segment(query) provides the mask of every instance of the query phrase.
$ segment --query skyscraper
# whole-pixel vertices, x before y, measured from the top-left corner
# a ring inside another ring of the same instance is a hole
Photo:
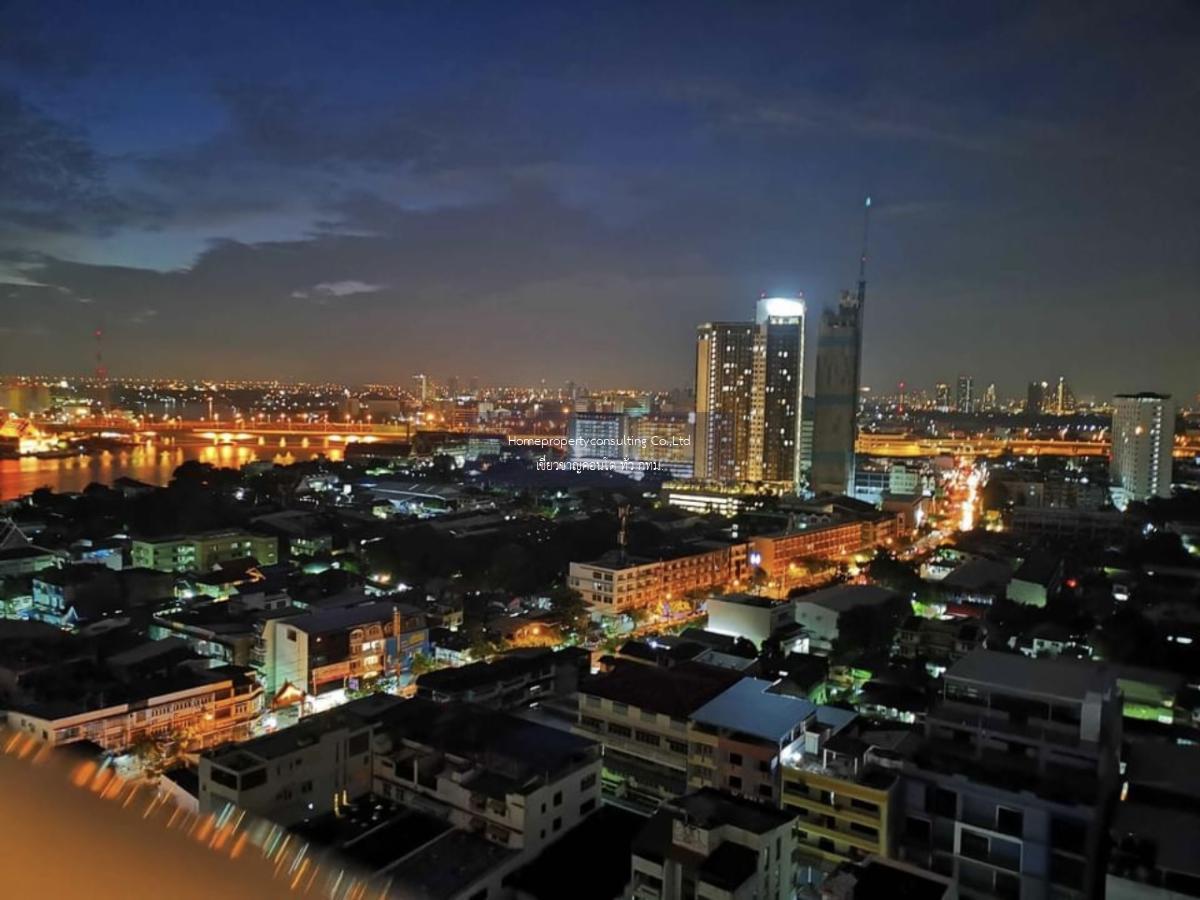
[[[716,481],[750,481],[750,427],[754,369],[755,325],[747,322],[720,322],[701,325],[698,330],[696,388],[695,454],[694,470],[697,478]]]
[[[989,383],[984,394],[982,404],[982,409],[986,411],[994,411],[997,407],[997,393],[995,383]]]
[[[950,387],[948,383],[944,382],[938,382],[935,386],[935,406],[938,411],[947,412],[950,410]]]
[[[973,377],[968,375],[959,375],[957,381],[956,406],[956,410],[961,413],[971,413],[975,412],[975,400],[973,386]]]
[[[1054,404],[1054,411],[1056,415],[1067,415],[1075,411],[1075,400],[1072,392],[1064,377],[1060,376],[1056,384]]]
[[[818,338],[812,461],[810,482],[813,492],[820,493],[852,494],[853,489],[858,408],[861,380],[863,317],[865,304],[867,245],[871,199],[867,196],[864,207],[864,231],[856,295],[844,290],[836,309],[827,309],[823,312]]]
[[[755,323],[708,323],[698,328],[694,475],[705,480],[790,482],[794,487],[799,480],[805,305],[802,299],[764,298],[758,304]]]
[[[815,493],[849,494],[852,490],[854,471],[861,361],[863,296],[865,289],[856,296],[844,290],[837,308],[824,310],[819,330],[815,383],[815,405],[811,486]]]
[[[1111,431],[1112,443],[1110,473],[1116,506],[1123,508],[1130,502],[1170,496],[1174,434],[1174,406],[1169,395],[1144,392],[1115,396]]]
[[[752,419],[761,419],[761,427],[755,431],[761,434],[761,480],[799,484],[801,464],[800,456],[805,312],[805,303],[802,299],[765,298],[758,302],[756,320],[757,329],[756,370]]]
[[[1046,395],[1048,386],[1045,381],[1033,381],[1028,384],[1026,405],[1025,412],[1031,415],[1039,415],[1045,411],[1046,401]]]

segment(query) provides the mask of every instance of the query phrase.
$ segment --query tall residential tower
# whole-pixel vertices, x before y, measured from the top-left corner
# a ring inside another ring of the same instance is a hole
[[[824,310],[819,331],[817,352],[812,466],[810,472],[811,489],[817,493],[851,494],[853,486],[858,407],[861,381],[863,321],[866,287],[865,272],[868,222],[864,218],[864,240],[856,295],[843,292],[837,308]],[[868,196],[864,209],[869,212],[871,201]]]
[[[1144,392],[1143,393],[1118,395],[1114,398],[1111,434],[1112,445],[1110,474],[1116,503],[1122,509],[1130,502],[1170,496],[1174,434],[1174,406],[1169,395]]]
[[[755,323],[706,323],[698,328],[694,473],[697,478],[714,481],[790,483],[794,490],[799,480],[805,305],[802,299],[766,298],[759,301]]]

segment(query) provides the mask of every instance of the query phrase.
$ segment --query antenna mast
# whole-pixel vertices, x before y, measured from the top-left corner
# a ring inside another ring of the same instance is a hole
[[[860,309],[865,302],[866,284],[866,275],[865,270],[868,253],[869,223],[869,215],[872,202],[871,197],[867,195],[864,205],[864,220],[862,250],[860,258],[860,266],[857,290],[857,298]]]

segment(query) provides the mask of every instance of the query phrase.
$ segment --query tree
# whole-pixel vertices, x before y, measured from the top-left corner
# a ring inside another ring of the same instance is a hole
[[[590,611],[582,596],[579,592],[564,585],[554,587],[550,594],[551,611],[555,622],[564,628],[572,631],[579,632],[586,630],[589,621]]]

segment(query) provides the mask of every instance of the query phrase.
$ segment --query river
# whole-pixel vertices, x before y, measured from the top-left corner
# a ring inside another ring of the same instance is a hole
[[[176,467],[186,460],[198,460],[222,467],[240,468],[244,464],[259,459],[286,464],[306,460],[323,453],[331,459],[341,459],[342,449],[319,446],[322,441],[314,440],[315,448],[295,446],[286,448],[269,445],[240,444],[184,443],[165,445],[149,443],[125,449],[52,459],[29,457],[14,459],[0,459],[0,501],[16,498],[44,486],[58,492],[79,492],[93,482],[108,484],[123,476],[152,484],[163,485],[168,483]]]

